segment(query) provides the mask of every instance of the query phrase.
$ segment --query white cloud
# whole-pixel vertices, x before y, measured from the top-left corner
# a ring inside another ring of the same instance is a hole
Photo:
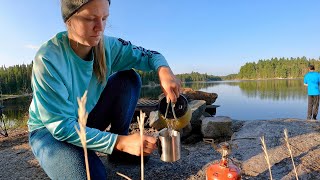
[[[30,44],[26,44],[28,45],[25,45],[25,49],[26,48],[34,50],[37,50],[41,47],[39,46],[34,45]]]

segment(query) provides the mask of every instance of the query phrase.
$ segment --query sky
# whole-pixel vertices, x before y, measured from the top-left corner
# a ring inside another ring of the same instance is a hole
[[[274,57],[305,57],[320,59],[320,0],[267,0],[263,1],[253,0],[168,0],[136,0],[112,0],[110,8],[110,14],[105,32],[109,36],[119,37],[129,41],[133,44],[162,53],[166,58],[174,73],[189,73],[193,71],[221,76],[239,72],[241,66],[248,62],[256,62],[261,59],[270,59]],[[60,5],[60,0],[31,0],[27,1],[2,1],[0,8],[0,65],[10,66],[20,64],[30,64],[38,48],[57,33],[66,29],[61,16]]]

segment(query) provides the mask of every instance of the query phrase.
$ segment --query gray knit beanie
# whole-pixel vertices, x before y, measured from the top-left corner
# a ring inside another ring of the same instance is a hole
[[[75,14],[81,7],[91,1],[89,0],[61,0],[61,8],[62,16],[65,23],[73,14]],[[110,6],[110,4],[111,0],[108,0]]]

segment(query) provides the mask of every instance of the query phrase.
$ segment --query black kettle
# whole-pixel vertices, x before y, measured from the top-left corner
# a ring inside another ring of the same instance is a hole
[[[173,104],[174,103],[169,102],[168,104],[165,96],[161,96],[159,100],[159,108],[158,106],[159,119],[163,128],[168,127],[168,123],[170,123],[171,124],[173,129],[178,130],[183,128],[188,125],[191,119],[192,114],[191,112],[191,108],[189,107],[187,98],[183,95],[181,95],[177,98],[177,102]]]

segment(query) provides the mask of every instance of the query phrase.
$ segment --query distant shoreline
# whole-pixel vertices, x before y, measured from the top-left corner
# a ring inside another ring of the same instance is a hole
[[[211,81],[198,81],[182,82],[182,84],[195,83],[204,83],[213,82],[230,81],[255,81],[272,80],[284,80],[303,79],[303,77],[298,77],[296,78],[273,78],[255,79],[234,79]],[[17,98],[29,96],[32,96],[32,93],[25,93],[27,94],[16,95],[12,95],[4,94],[0,95],[0,100],[4,100]],[[142,87],[147,88],[153,88],[158,87],[161,85],[159,84],[153,83],[155,84],[150,84],[142,85]]]
[[[299,79],[303,79],[303,77],[296,77],[294,78],[265,78],[251,79],[231,79],[234,80],[240,80],[238,81],[242,80],[246,81],[249,80],[253,80],[251,81],[258,80],[288,80]],[[223,81],[225,81],[224,79]]]
[[[230,79],[220,80],[204,81],[194,81],[182,82],[182,84],[195,83],[204,83],[213,82],[230,81],[254,81],[271,80],[290,80],[299,79],[303,79],[303,77],[297,77],[295,78],[266,78],[250,79]],[[155,84],[149,85],[151,84],[145,84],[147,85],[142,85],[142,87],[151,87],[151,88],[160,86],[160,84]]]

